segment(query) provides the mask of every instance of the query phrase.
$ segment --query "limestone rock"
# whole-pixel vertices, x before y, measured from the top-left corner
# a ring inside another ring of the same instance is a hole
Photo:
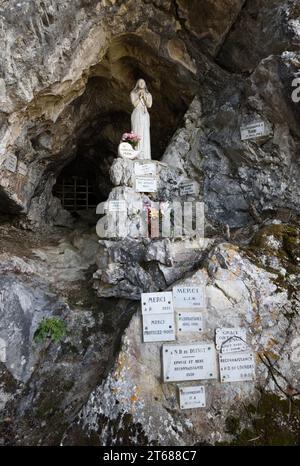
[[[122,348],[115,365],[106,380],[92,393],[88,402],[81,411],[78,421],[87,435],[93,434],[101,445],[111,445],[112,438],[118,438],[118,444],[123,444],[119,434],[125,418],[129,419],[131,436],[126,439],[126,444],[137,444],[135,432],[139,431],[148,444],[171,445],[175,446],[192,445],[196,443],[215,444],[219,442],[229,442],[232,437],[232,431],[228,431],[229,419],[237,418],[241,429],[248,428],[251,436],[252,423],[245,406],[256,406],[260,398],[260,390],[275,394],[280,398],[282,393],[270,376],[272,370],[284,391],[291,387],[296,390],[299,383],[299,367],[292,360],[293,347],[291,343],[297,336],[298,317],[291,318],[282,310],[290,308],[287,291],[280,291],[275,283],[276,275],[268,273],[255,265],[235,246],[228,244],[219,244],[210,252],[206,267],[199,270],[187,279],[178,281],[183,285],[207,284],[208,309],[205,313],[205,328],[198,341],[213,342],[215,329],[221,327],[241,326],[247,329],[249,348],[256,352],[256,382],[222,383],[218,381],[201,381],[201,385],[205,385],[207,404],[206,408],[195,410],[179,410],[177,385],[187,385],[178,383],[162,383],[161,378],[161,343],[142,343],[141,315],[139,313],[134,316],[123,338]],[[179,341],[192,342],[191,337],[180,334]],[[290,425],[290,433],[296,433]],[[208,269],[214,272],[207,273]],[[200,384],[195,382],[189,385]]]

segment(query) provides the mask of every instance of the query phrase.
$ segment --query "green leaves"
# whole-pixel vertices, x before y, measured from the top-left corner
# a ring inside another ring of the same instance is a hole
[[[47,338],[51,339],[51,340],[56,342],[61,340],[67,333],[67,327],[65,323],[62,319],[55,317],[51,318],[44,318],[40,323],[34,334],[33,339],[35,343],[40,343]]]

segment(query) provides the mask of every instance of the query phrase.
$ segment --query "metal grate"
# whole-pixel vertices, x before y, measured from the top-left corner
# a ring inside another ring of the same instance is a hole
[[[95,197],[92,186],[88,179],[75,176],[69,178],[64,178],[61,183],[57,183],[54,189],[53,194],[61,200],[63,208],[70,211],[85,210],[97,207],[96,206],[95,201]]]

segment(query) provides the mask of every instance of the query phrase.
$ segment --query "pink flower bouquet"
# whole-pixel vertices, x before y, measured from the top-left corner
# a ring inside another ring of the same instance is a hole
[[[129,132],[131,133],[124,133],[122,136],[121,140],[122,142],[126,142],[132,145],[132,146],[135,150],[140,140],[141,140],[141,137],[135,134],[134,132]]]

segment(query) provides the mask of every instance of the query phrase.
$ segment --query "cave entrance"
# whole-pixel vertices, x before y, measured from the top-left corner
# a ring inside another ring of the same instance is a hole
[[[65,131],[65,145],[58,165],[56,160],[51,167],[59,174],[52,193],[61,200],[65,209],[78,211],[79,207],[85,209],[91,208],[95,210],[93,206],[107,199],[112,189],[109,172],[116,155],[122,133],[130,131],[132,106],[130,100],[130,92],[139,78],[144,78],[153,97],[153,105],[150,111],[151,125],[151,151],[153,159],[160,160],[172,136],[181,123],[185,113],[196,92],[198,84],[195,76],[187,69],[159,52],[137,35],[127,34],[114,39],[111,43],[100,63],[90,68],[84,92],[71,103],[56,122],[55,127],[58,131]]]

